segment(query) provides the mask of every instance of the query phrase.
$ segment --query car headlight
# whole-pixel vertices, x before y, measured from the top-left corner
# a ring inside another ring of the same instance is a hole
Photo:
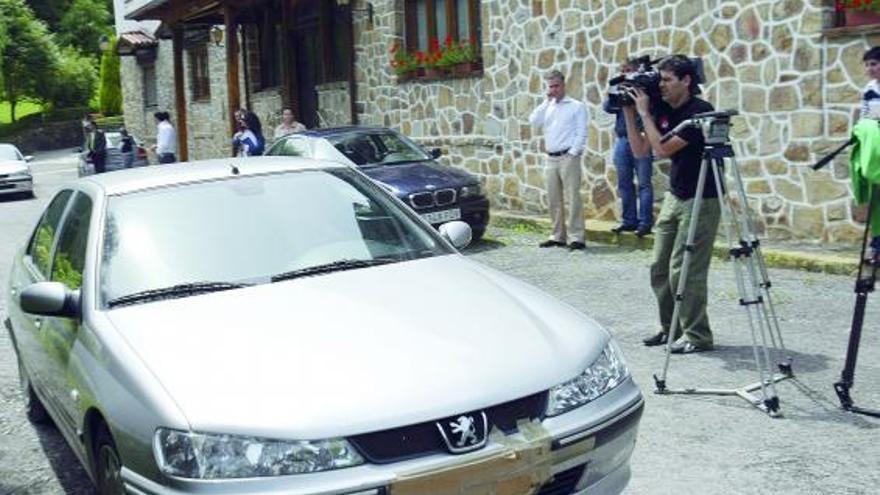
[[[154,436],[154,450],[158,466],[165,475],[187,478],[212,479],[262,477],[309,473],[344,468],[362,464],[364,460],[345,439],[334,439],[311,441],[285,441],[233,435],[198,433],[159,428]]]
[[[459,194],[461,198],[465,198],[479,196],[481,193],[481,187],[479,183],[461,187]]]
[[[556,386],[550,390],[546,412],[547,417],[561,414],[588,403],[596,399],[621,384],[629,375],[628,371],[621,352],[613,340],[610,340],[597,359],[579,375],[570,380]]]
[[[30,179],[32,176],[30,171],[25,169],[26,170],[22,170],[11,173],[8,177],[12,179]]]

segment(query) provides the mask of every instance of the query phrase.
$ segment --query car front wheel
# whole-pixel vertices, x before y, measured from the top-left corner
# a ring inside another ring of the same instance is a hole
[[[126,493],[121,474],[122,463],[114,442],[106,426],[101,425],[95,439],[95,475],[97,491],[101,495],[123,495]]]

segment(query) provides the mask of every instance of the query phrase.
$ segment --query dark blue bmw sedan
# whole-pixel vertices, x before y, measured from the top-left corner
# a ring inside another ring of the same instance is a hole
[[[474,241],[482,237],[489,219],[489,203],[482,191],[479,180],[467,171],[438,163],[439,150],[428,152],[398,132],[387,128],[351,126],[311,130],[282,137],[267,150],[266,155],[297,156],[335,161],[357,166],[362,172],[387,188],[434,226],[453,220],[463,220],[471,226]]]

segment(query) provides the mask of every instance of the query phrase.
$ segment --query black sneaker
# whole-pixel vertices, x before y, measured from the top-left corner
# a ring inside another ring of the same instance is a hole
[[[567,245],[563,242],[562,242],[550,239],[542,242],[537,245],[541,248],[554,247],[564,247]]]
[[[643,339],[643,344],[646,346],[654,346],[665,345],[668,340],[668,333],[662,331],[647,338]]]
[[[576,250],[583,250],[586,248],[585,243],[578,241],[573,241],[568,245],[568,249],[573,251]]]
[[[636,236],[641,238],[642,237],[649,235],[652,233],[650,226],[641,226],[636,229],[635,234]]]
[[[626,231],[635,231],[637,230],[637,226],[633,225],[625,225],[621,224],[611,229],[611,233],[612,232],[616,234],[619,234]]]

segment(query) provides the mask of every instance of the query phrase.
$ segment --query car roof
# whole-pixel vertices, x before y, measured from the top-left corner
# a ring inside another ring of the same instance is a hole
[[[292,135],[303,135],[311,137],[326,137],[360,131],[365,133],[372,132],[394,132],[390,129],[385,127],[367,126],[342,126],[338,127],[312,129],[300,132]]]
[[[262,156],[242,158],[222,158],[161,165],[146,166],[93,175],[78,180],[82,182],[90,182],[100,187],[106,195],[117,195],[145,189],[224,178],[235,176],[244,177],[275,172],[285,172],[305,170],[316,170],[352,168],[346,165],[334,162],[299,157],[281,156]],[[233,167],[239,172],[234,174]]]

